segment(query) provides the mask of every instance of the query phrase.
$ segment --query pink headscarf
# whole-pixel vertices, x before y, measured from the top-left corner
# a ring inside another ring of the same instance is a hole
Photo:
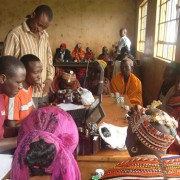
[[[79,139],[77,127],[73,119],[72,118],[68,113],[61,109],[57,107],[53,106],[47,106],[49,107],[45,107],[32,111],[30,114],[24,121],[21,127],[20,128],[18,136],[18,143],[20,143],[21,139],[27,134],[32,131],[37,130],[49,132],[60,138],[62,140],[63,144],[72,154],[77,146]]]
[[[11,178],[13,180],[28,180],[30,176],[29,173],[29,168],[25,162],[27,152],[29,149],[31,143],[39,140],[39,136],[43,138],[45,142],[54,144],[56,148],[56,153],[51,165],[45,168],[45,172],[51,174],[51,179],[53,180],[57,180],[61,179],[66,180],[81,180],[80,173],[77,163],[74,158],[72,154],[64,144],[64,140],[51,133],[44,131],[39,131],[35,130],[30,132],[23,137],[18,145],[18,146],[15,152],[13,161],[12,165]]]

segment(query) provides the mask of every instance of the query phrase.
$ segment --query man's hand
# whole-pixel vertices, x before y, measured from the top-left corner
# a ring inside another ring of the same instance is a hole
[[[49,93],[49,89],[52,82],[52,80],[48,80],[50,79],[46,80],[45,80],[43,84],[45,85],[43,88],[43,94]]]
[[[41,92],[42,90],[42,86],[43,85],[39,84],[35,86],[33,86],[34,92]]]

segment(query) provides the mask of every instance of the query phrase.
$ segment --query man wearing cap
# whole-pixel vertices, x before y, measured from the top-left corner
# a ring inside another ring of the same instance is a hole
[[[126,59],[121,62],[120,68],[121,72],[118,73],[112,78],[110,87],[112,92],[114,93],[118,92],[122,95],[127,95],[132,105],[139,104],[137,105],[142,105],[142,88],[141,81],[132,73],[131,73],[133,65],[133,61],[129,59]]]
[[[72,60],[71,54],[69,50],[67,49],[67,45],[65,43],[61,43],[60,46],[60,48],[57,48],[56,51],[55,55],[54,60],[55,63],[62,62],[67,62]]]

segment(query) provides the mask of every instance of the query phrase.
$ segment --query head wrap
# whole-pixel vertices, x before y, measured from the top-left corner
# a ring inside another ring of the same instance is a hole
[[[60,179],[64,179],[79,180],[80,178],[80,172],[77,163],[74,158],[72,154],[64,145],[64,140],[62,140],[60,135],[59,137],[49,132],[36,130],[30,132],[23,137],[18,145],[18,146],[15,152],[13,161],[12,166],[11,175],[11,179],[16,180],[16,179],[21,180],[25,180],[29,179],[29,168],[25,161],[27,153],[27,152],[30,148],[30,144],[33,142],[39,141],[40,137],[44,139],[45,142],[54,144],[56,148],[56,153],[54,158],[52,162],[48,167],[44,168],[45,172],[49,174],[51,174],[51,179],[53,180]],[[40,167],[35,167],[38,168]]]
[[[60,46],[61,48],[62,46],[65,50],[66,48],[67,47],[65,43],[61,43]]]
[[[149,115],[143,114],[142,116],[138,114],[133,117],[134,118],[130,118],[130,123],[132,130],[133,133],[136,133],[137,136],[140,141],[147,147],[153,150],[160,151],[166,151],[169,147],[174,141],[176,136],[177,136],[177,133],[175,129],[177,128],[177,121],[173,118],[172,118],[166,113],[164,111],[158,110],[156,114],[154,115]],[[164,125],[168,127],[171,131],[171,134],[173,135],[165,134],[157,130],[152,124],[152,123],[156,123],[160,125]]]
[[[45,107],[32,111],[30,114],[23,122],[19,130],[18,139],[18,144],[25,135],[34,130],[39,130],[49,132],[60,138],[63,143],[63,144],[70,152],[74,152],[74,151],[77,146],[79,139],[77,127],[74,121],[70,115],[68,113],[61,109],[57,107],[53,106],[47,106],[49,107]]]
[[[66,80],[68,82],[72,82],[76,81],[76,74],[72,71],[68,72],[70,73],[64,72],[63,71],[62,78],[62,79]]]
[[[107,65],[107,63],[103,60],[97,60],[97,61],[101,66],[104,70],[105,69]]]

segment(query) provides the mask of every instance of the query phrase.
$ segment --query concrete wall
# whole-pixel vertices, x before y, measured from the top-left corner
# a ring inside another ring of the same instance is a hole
[[[31,13],[35,8],[37,6],[41,4],[46,4],[50,6],[53,10],[54,14],[54,19],[50,26],[47,30],[50,36],[50,41],[53,52],[54,52],[61,42],[65,42],[70,50],[74,50],[73,49],[76,43],[81,42],[84,49],[88,46],[92,47],[94,51],[98,54],[100,53],[103,46],[105,45],[110,49],[113,43],[117,42],[119,38],[119,29],[122,27],[126,27],[128,30],[128,35],[132,41],[133,45],[136,38],[135,29],[135,17],[136,13],[135,10],[136,4],[134,0],[70,0],[14,0],[0,0],[0,41],[3,41],[8,31],[14,27],[18,25],[23,21],[25,16]]]
[[[142,68],[141,66],[142,71],[141,78],[143,86],[143,95],[144,105],[150,104],[153,100],[157,99],[158,95],[162,82],[162,78],[163,72],[167,64],[167,62],[161,60],[153,57],[154,49],[155,28],[156,14],[156,6],[157,0],[149,0],[148,3],[148,7],[147,14],[148,12],[147,21],[146,40],[145,47],[145,51],[144,53],[136,52],[136,56],[137,58],[142,60]],[[176,61],[180,62],[180,37],[180,33],[178,33],[178,40],[176,52]],[[137,8],[136,6],[137,11],[137,15],[136,17],[138,18],[138,11],[139,5],[144,1],[140,0],[137,0]],[[138,24],[138,20],[137,18],[136,21]],[[136,26],[136,33],[137,31],[137,25]]]

